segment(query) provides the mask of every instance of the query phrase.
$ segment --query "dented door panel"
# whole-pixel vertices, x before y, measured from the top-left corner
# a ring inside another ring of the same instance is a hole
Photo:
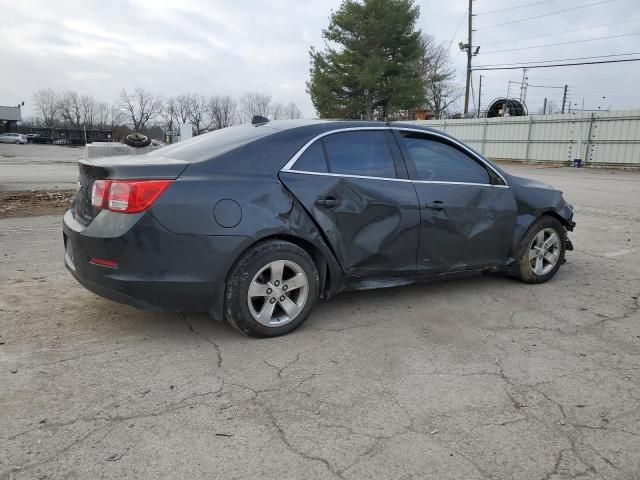
[[[379,179],[281,172],[280,177],[285,185],[302,204],[319,226],[347,275],[366,276],[373,274],[407,275],[416,272],[416,255],[418,247],[420,216],[419,205],[415,190],[410,182]]]
[[[510,189],[486,185],[423,183],[416,182],[415,186],[421,203],[421,225],[418,269],[427,272],[441,272],[499,265],[504,265],[510,250],[517,209],[516,202]]]

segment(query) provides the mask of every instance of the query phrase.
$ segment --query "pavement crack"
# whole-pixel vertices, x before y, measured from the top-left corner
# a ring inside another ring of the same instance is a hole
[[[289,451],[306,460],[321,462],[336,478],[344,478],[330,463],[329,461],[322,457],[314,455],[309,455],[293,445],[288,439],[285,432],[278,423],[273,413],[270,409],[263,405],[263,407],[271,423],[278,435]]]
[[[217,362],[216,364],[218,368],[222,367],[223,360],[222,356],[221,349],[218,343],[206,336],[194,328],[188,320],[182,314],[181,317],[184,322],[194,334],[201,338],[207,342],[213,345],[216,352],[217,358]]]
[[[298,352],[294,360],[286,364],[282,367],[279,367],[263,359],[263,362],[270,367],[276,370],[277,371],[277,375],[280,380],[283,380],[282,375],[284,371],[288,368],[292,366],[299,361],[301,354],[302,353]]]

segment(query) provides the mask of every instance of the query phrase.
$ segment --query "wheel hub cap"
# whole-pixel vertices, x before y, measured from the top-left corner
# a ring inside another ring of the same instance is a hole
[[[287,260],[277,260],[266,265],[256,273],[250,284],[247,296],[249,310],[254,319],[264,325],[271,327],[281,326],[294,320],[305,307],[308,296],[308,279],[303,269],[293,261]]]
[[[544,275],[550,272],[557,265],[561,250],[561,240],[556,230],[550,228],[546,228],[537,233],[534,237],[529,247],[529,251],[528,255],[530,268],[533,273],[537,275]]]

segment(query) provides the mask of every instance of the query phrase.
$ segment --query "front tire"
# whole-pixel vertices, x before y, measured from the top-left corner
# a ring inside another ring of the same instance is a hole
[[[543,216],[530,227],[520,244],[515,267],[515,277],[526,283],[544,283],[551,279],[557,272],[564,260],[565,254],[566,232],[562,224],[556,218],[549,216]]]
[[[257,244],[240,257],[232,269],[227,279],[225,295],[225,318],[234,328],[247,335],[259,337],[273,337],[287,334],[302,324],[309,315],[319,296],[319,277],[317,268],[313,260],[306,251],[294,244],[280,240],[271,240]]]

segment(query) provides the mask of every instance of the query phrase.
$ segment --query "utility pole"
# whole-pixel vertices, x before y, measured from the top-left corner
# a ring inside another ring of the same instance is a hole
[[[567,96],[568,86],[569,85],[565,84],[564,89],[562,106],[561,113],[564,114],[565,112],[565,108],[566,100]]]
[[[473,52],[472,52],[473,16],[473,0],[469,0],[468,13],[468,35],[466,48],[467,56],[467,61],[466,82],[465,93],[464,112],[465,116],[468,112],[469,106],[470,88],[471,72]]]
[[[542,114],[545,115],[546,115],[547,101],[547,97],[545,97],[544,100],[543,106],[543,110]]]
[[[482,75],[480,75],[479,77],[479,81],[478,100],[478,111],[477,115],[479,119],[481,115],[481,104],[482,84]]]
[[[520,95],[520,100],[524,105],[526,102],[526,98],[528,85],[527,68],[523,68],[523,76],[521,84]]]

